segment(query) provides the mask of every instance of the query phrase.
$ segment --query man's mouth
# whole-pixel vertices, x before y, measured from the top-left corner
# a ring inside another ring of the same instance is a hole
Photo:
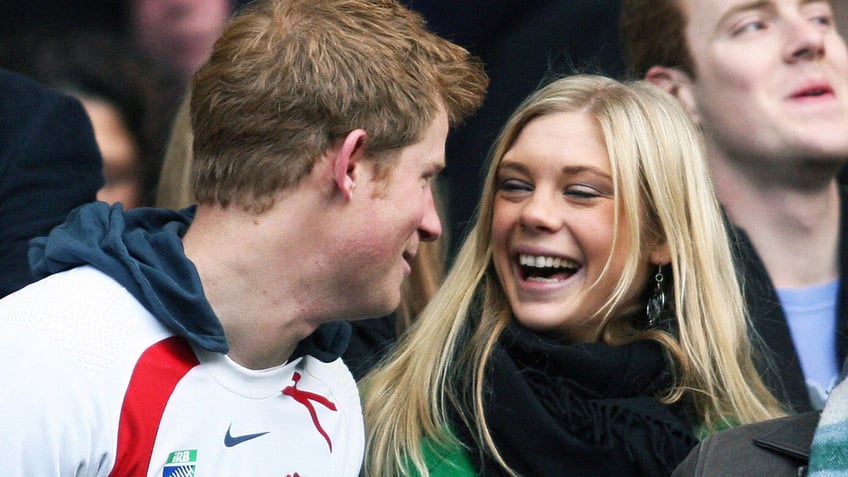
[[[517,259],[520,276],[523,280],[547,283],[564,281],[573,275],[581,268],[581,264],[575,261],[566,258],[525,254],[519,254]]]

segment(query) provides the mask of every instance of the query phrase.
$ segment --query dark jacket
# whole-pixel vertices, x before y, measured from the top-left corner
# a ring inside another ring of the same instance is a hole
[[[352,332],[349,345],[341,356],[357,382],[359,381],[378,364],[381,359],[391,350],[398,336],[397,321],[396,316],[392,314],[384,317],[350,321]]]
[[[96,192],[103,184],[102,161],[90,121],[79,101],[43,86],[24,76],[0,69],[0,272],[0,298],[35,281],[27,262],[28,241],[34,237],[47,234],[54,226],[59,225],[70,211],[81,204],[95,200]]]
[[[805,475],[809,460],[811,443],[821,412],[814,411],[788,417],[742,426],[717,433],[703,440],[677,468],[671,476],[676,477],[701,476],[744,477],[759,475],[773,477],[793,477]]]
[[[741,268],[742,287],[754,327],[762,342],[754,342],[759,355],[767,357],[771,362],[770,366],[764,361],[755,357],[760,373],[768,387],[776,397],[796,412],[813,411],[798,355],[793,343],[789,327],[774,286],[763,263],[746,233],[739,227],[730,232],[735,235],[734,246]],[[837,362],[842,363],[848,353],[848,262],[848,188],[842,187],[840,191],[841,204],[839,266],[841,280],[837,308]]]

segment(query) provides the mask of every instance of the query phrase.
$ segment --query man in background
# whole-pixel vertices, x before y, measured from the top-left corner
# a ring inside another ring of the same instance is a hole
[[[703,132],[716,191],[736,232],[742,278],[755,332],[764,344],[762,372],[774,394],[796,412],[822,407],[848,350],[848,293],[845,276],[848,259],[845,234],[847,193],[837,184],[837,174],[848,158],[848,51],[836,28],[830,1],[774,0],[751,2],[744,0],[624,0],[621,19],[626,58],[632,75],[647,79],[677,97]]]

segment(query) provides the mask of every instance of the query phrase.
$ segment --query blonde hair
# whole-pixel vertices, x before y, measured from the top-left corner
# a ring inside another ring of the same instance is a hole
[[[362,382],[368,440],[365,475],[385,476],[406,475],[413,465],[419,475],[428,475],[422,451],[426,439],[437,447],[454,443],[449,423],[451,410],[459,411],[459,418],[468,423],[481,447],[509,471],[489,433],[482,408],[484,371],[494,345],[512,316],[492,264],[491,229],[496,172],[500,162],[526,124],[539,116],[559,112],[585,111],[594,117],[604,139],[611,162],[616,212],[630,229],[630,257],[607,302],[598,313],[602,323],[600,341],[615,345],[646,339],[658,341],[671,359],[675,382],[657,398],[668,404],[684,399],[692,405],[698,426],[710,431],[729,425],[753,422],[780,415],[779,405],[763,384],[752,363],[745,310],[722,217],[705,164],[705,154],[699,133],[674,99],[644,81],[624,84],[607,78],[581,75],[557,80],[527,98],[508,121],[495,144],[475,227],[464,243],[442,287],[386,362]],[[633,286],[638,262],[650,241],[665,240],[670,251],[673,282],[673,331],[643,330],[622,319],[625,292]],[[480,308],[479,319],[470,319],[471,308]]]
[[[156,206],[173,209],[180,209],[195,203],[192,182],[192,173],[193,155],[192,151],[193,137],[189,113],[190,109],[190,91],[182,99],[172,123],[158,184],[156,199]]]

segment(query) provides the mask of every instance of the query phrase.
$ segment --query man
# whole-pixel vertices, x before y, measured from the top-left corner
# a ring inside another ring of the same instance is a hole
[[[756,333],[767,346],[763,375],[775,394],[797,412],[821,407],[848,349],[848,322],[845,241],[840,226],[846,223],[845,201],[848,195],[837,186],[837,173],[848,157],[848,51],[834,26],[830,2],[794,0],[625,0],[621,18],[626,57],[632,74],[646,78],[677,97],[703,131],[717,194],[737,232],[744,285]]]
[[[160,61],[183,80],[187,82],[191,76],[207,59],[216,40],[228,18],[236,8],[238,2],[230,0],[130,0],[126,2],[128,35],[140,50]]]
[[[436,239],[441,231],[429,184],[443,166],[447,128],[480,105],[487,81],[481,67],[466,51],[426,31],[421,18],[389,0],[271,0],[254,2],[228,24],[192,85],[196,211],[178,212],[156,209],[124,211],[99,202],[82,208],[29,251],[34,270],[46,278],[0,301],[0,335],[4,445],[0,447],[0,466],[10,475],[196,475],[357,476],[365,440],[357,388],[349,371],[339,358],[349,336],[349,325],[335,320],[385,316],[398,305],[400,285],[421,241]]]
[[[0,297],[5,296],[35,281],[27,261],[28,241],[34,237],[46,234],[55,226],[60,224],[71,210],[84,203],[95,200],[96,191],[103,185],[102,162],[90,121],[79,101],[48,88],[23,75],[0,69]]]

